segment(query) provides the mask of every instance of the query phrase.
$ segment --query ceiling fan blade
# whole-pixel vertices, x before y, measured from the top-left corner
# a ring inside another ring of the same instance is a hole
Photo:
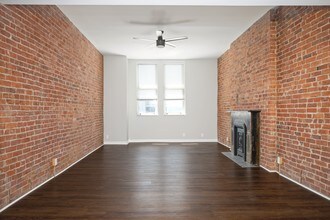
[[[141,40],[150,42],[152,42],[150,41],[155,42],[155,40],[142,38],[134,37],[132,38],[135,40]]]
[[[177,47],[173,44],[166,42],[165,41],[165,45],[171,46],[171,47],[175,48]]]
[[[184,36],[183,37],[179,37],[166,39],[164,40],[167,42],[175,41],[184,40],[188,39],[188,37]]]

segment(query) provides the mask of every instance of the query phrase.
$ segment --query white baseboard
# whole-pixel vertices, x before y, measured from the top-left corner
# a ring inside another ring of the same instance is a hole
[[[130,143],[169,143],[182,143],[201,142],[205,142],[203,143],[210,142],[217,142],[217,139],[130,139],[132,140],[124,141],[106,141],[105,140],[104,145],[127,145]]]
[[[126,145],[130,142],[126,141],[108,141],[104,142],[104,145]]]
[[[330,197],[329,197],[318,192],[298,182],[282,174],[277,172],[279,175],[297,184],[310,191],[328,200],[329,201],[330,201]]]
[[[329,197],[314,190],[294,180],[288,177],[283,174],[282,174],[275,170],[270,170],[262,166],[259,166],[262,168],[271,173],[276,173],[281,176],[290,181],[308,190],[326,199],[329,201],[330,201],[330,197]]]
[[[97,150],[104,145],[102,143],[102,145],[93,150],[75,162],[63,170],[46,180],[42,183],[37,186],[21,196],[4,207],[0,210],[0,213],[14,204],[18,201],[22,199],[29,194],[42,186],[48,182],[64,172],[86,157],[90,155],[92,153]]]
[[[145,143],[143,142],[150,143],[166,142],[173,143],[178,143],[195,142],[217,142],[217,139],[131,139],[130,138],[129,143]]]
[[[273,173],[278,173],[279,175],[278,171],[274,170],[272,170],[268,169],[263,166],[259,165],[259,166],[268,172]]]
[[[231,149],[231,146],[229,146],[225,144],[218,141],[218,143],[230,149]]]

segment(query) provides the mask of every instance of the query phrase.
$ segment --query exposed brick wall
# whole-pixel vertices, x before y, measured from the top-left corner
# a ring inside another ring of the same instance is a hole
[[[330,7],[280,7],[270,11],[253,25],[234,42],[229,50],[218,59],[218,92],[218,134],[219,142],[230,145],[225,139],[230,136],[230,115],[227,110],[252,110],[257,109],[261,110],[261,165],[269,169],[275,170],[325,195],[330,195],[330,110]],[[283,157],[283,165],[277,165],[274,160],[276,155]]]
[[[260,120],[261,119],[260,135],[261,155],[260,159],[261,164],[271,169],[275,169],[275,156],[276,138],[275,134],[276,130],[276,73],[274,35],[274,22],[271,21],[272,14],[268,12],[241,36],[233,42],[229,50],[218,59],[218,93],[218,137],[220,142],[229,145],[231,140],[231,117],[228,111],[233,110],[261,110]]]
[[[278,58],[277,62],[278,92],[278,155],[283,156],[283,164],[280,168],[280,172],[303,184],[324,194],[330,196],[330,7],[286,7],[277,9],[277,52]]]
[[[0,50],[1,54],[0,65],[0,95],[1,99],[0,128],[0,208],[4,206],[64,169],[103,143],[103,57],[64,15],[56,6],[10,6],[0,5]],[[51,167],[51,158],[58,158],[59,163],[55,170]]]

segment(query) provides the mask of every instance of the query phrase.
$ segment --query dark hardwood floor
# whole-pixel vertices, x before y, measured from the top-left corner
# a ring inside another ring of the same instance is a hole
[[[127,146],[104,146],[62,174],[35,191],[0,214],[0,219],[189,219],[330,219],[330,202],[323,198],[275,174],[271,174],[260,168],[241,168],[220,153],[229,149],[214,143],[200,143],[199,145],[185,146],[178,144],[171,144],[167,146],[156,146],[149,144],[131,144]]]

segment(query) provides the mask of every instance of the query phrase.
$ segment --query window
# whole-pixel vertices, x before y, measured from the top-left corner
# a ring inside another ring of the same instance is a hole
[[[184,115],[185,113],[185,96],[184,73],[184,68],[183,64],[165,64],[164,67],[165,92],[164,95],[164,114],[167,115]]]
[[[139,64],[137,68],[137,111],[139,115],[157,115],[158,113],[158,105],[157,84],[156,69],[156,65],[144,64]]]

